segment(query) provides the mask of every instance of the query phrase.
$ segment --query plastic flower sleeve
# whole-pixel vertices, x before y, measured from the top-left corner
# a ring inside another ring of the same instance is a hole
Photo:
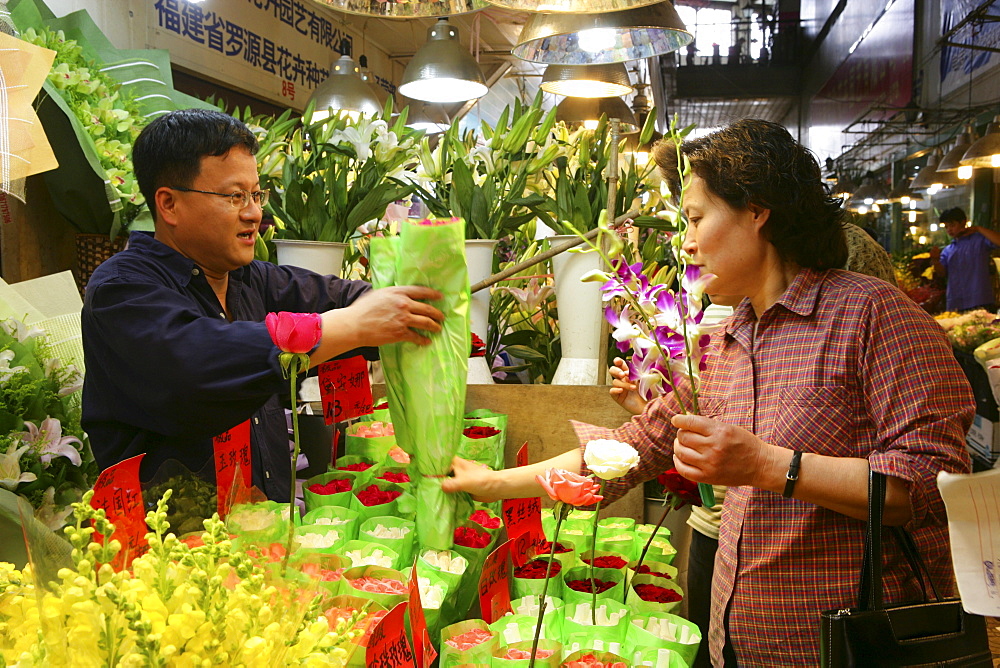
[[[613,651],[607,645],[614,642],[621,649],[626,642],[632,610],[617,600],[599,599],[596,615],[597,625],[592,624],[591,602],[567,604],[563,611],[563,641],[568,651],[576,651],[571,648],[573,643],[579,643],[578,649],[596,649],[591,639],[600,639],[605,645],[604,650]]]
[[[362,523],[359,530],[359,539],[368,542],[385,546],[396,552],[399,556],[401,565],[413,564],[413,550],[415,535],[415,525],[413,521],[391,516],[378,516],[369,518]]]
[[[589,649],[582,649],[578,651],[574,651],[566,657],[561,665],[562,668],[589,668],[594,665],[594,662],[599,662],[603,666],[609,666],[617,668],[628,668],[631,664],[627,659],[619,654],[606,651],[600,651]]]
[[[504,615],[489,626],[496,634],[501,644],[510,644],[533,639],[537,623],[537,603],[534,607],[524,606],[529,612]],[[554,607],[547,607],[543,619],[542,632],[540,638],[544,639],[561,641],[563,633],[562,617],[564,613],[560,604],[558,608]],[[537,602],[538,596],[529,596],[518,600],[532,599]]]
[[[443,628],[440,635],[439,658],[439,668],[457,668],[462,665],[479,663],[489,666],[491,662],[492,654],[498,645],[496,636],[489,629],[485,622],[479,619],[462,621]]]
[[[562,596],[567,605],[591,602],[590,578],[591,568],[584,566],[567,569],[561,573],[563,583]],[[600,603],[605,600],[622,600],[624,572],[620,570],[601,568],[596,568],[592,570],[595,583],[600,590],[603,584],[613,584],[602,591],[598,590],[597,599]],[[579,591],[572,588],[572,584],[585,585],[586,591]]]
[[[348,471],[332,471],[309,478],[303,486],[303,496],[307,512],[326,506],[350,507],[353,490],[358,486],[355,473]]]
[[[413,458],[410,468],[416,487],[418,540],[422,548],[447,549],[451,547],[459,506],[457,496],[445,494],[441,488],[442,478],[448,474],[453,456],[457,453],[463,422],[470,334],[468,316],[470,297],[464,246],[464,222],[458,219],[403,223],[399,238],[385,237],[372,239],[371,254],[375,288],[397,285],[426,285],[440,291],[445,297],[434,304],[445,316],[441,332],[431,336],[432,343],[427,347],[405,342],[379,347],[397,444]]]
[[[347,584],[343,589],[351,595],[372,600],[390,610],[398,604],[407,600],[408,590],[405,576],[398,570],[373,566],[353,567],[343,573]]]
[[[660,668],[688,668],[690,664],[683,659],[680,654],[668,649],[647,649],[633,653],[632,658],[632,664],[633,668],[645,667]]]
[[[680,602],[683,598],[683,593],[677,582],[648,574],[638,574],[629,580],[628,585],[632,590],[628,597],[629,605],[639,612],[653,612],[675,614],[680,606]]]
[[[492,667],[497,668],[528,668],[533,642],[530,638],[529,640],[506,645],[502,645],[493,651]],[[557,668],[561,664],[562,650],[562,644],[552,640],[544,639],[538,641],[535,664],[535,668]]]
[[[702,638],[700,630],[694,623],[675,615],[663,613],[653,613],[649,614],[634,615],[627,631],[627,644],[633,653],[647,650],[668,649],[678,653],[687,665],[693,662],[697,654]],[[659,666],[664,664],[654,664]]]
[[[502,469],[504,465],[504,453],[505,433],[495,426],[492,421],[465,418],[463,428],[463,432],[458,453],[460,457],[486,465],[495,470]]]
[[[381,462],[396,443],[395,435],[379,436],[365,436],[360,434],[367,434],[374,422],[359,422],[347,428],[345,435],[345,451],[347,455],[355,455],[364,457],[377,462]]]
[[[352,567],[377,566],[399,570],[407,566],[400,558],[397,552],[383,545],[369,542],[365,540],[350,540],[342,546],[341,554],[350,562]]]

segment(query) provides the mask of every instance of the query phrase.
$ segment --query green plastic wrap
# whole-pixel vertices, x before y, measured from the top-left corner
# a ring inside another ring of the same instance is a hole
[[[303,486],[303,495],[307,513],[321,507],[329,506],[340,507],[350,507],[354,489],[357,485],[357,475],[350,471],[332,471],[309,478]],[[312,492],[310,488],[317,484],[322,485],[334,480],[349,480],[352,486],[352,490],[330,494],[319,494]]]
[[[628,585],[631,589],[628,598],[628,604],[638,612],[651,613],[655,612],[660,613],[676,614],[679,609],[681,600],[665,603],[642,600],[635,591],[634,587],[643,584],[650,584],[675,591],[683,599],[683,592],[680,586],[674,581],[647,574],[640,574],[630,578]]]
[[[439,664],[440,668],[457,668],[464,665],[475,664],[490,665],[493,652],[498,645],[495,635],[479,645],[473,647],[466,651],[460,651],[448,644],[448,640],[474,630],[490,631],[484,620],[474,619],[459,622],[443,628],[440,635]]]
[[[688,668],[690,664],[683,659],[680,654],[671,650],[670,649],[648,649],[636,652],[631,656],[633,668],[645,667],[662,668]]]
[[[354,455],[361,456],[376,462],[381,462],[385,459],[389,452],[396,444],[396,436],[365,437],[355,435],[364,424],[360,422],[349,427],[345,434],[345,451],[347,455]]]
[[[451,549],[456,521],[468,517],[468,507],[459,509],[459,498],[443,493],[441,482],[450,470],[452,458],[458,452],[463,424],[468,358],[470,346],[469,315],[470,294],[464,249],[465,223],[459,219],[402,223],[400,237],[382,237],[371,239],[371,261],[375,288],[383,288],[395,285],[419,285],[432,287],[442,293],[444,299],[433,303],[445,316],[441,332],[431,336],[432,344],[425,346],[404,342],[379,347],[397,444],[412,457],[410,470],[415,486],[418,540],[422,548]]]
[[[322,506],[308,512],[302,519],[302,525],[334,526],[340,529],[343,533],[345,540],[353,540],[357,538],[360,522],[358,513],[346,506]]]
[[[345,532],[338,527],[318,525],[301,525],[294,528],[293,553],[307,553],[338,554],[347,540]]]
[[[510,649],[516,649],[530,655],[532,649],[533,641],[529,640],[501,646],[494,650],[492,664],[493,668],[528,668],[531,662],[527,659],[510,659],[504,658]],[[562,644],[555,641],[544,639],[538,641],[535,664],[535,668],[558,668],[562,661]],[[543,659],[537,656],[543,652],[552,652],[549,656]]]
[[[343,590],[352,596],[372,600],[388,610],[407,600],[407,594],[397,594],[370,592],[355,588],[352,583],[361,578],[372,578],[386,580],[394,580],[401,583],[406,584],[407,578],[398,570],[373,566],[365,566],[361,567],[353,567],[343,573],[346,584]]]
[[[560,575],[563,583],[562,596],[567,606],[582,603],[590,603],[593,595],[589,592],[582,592],[571,589],[566,583],[576,580],[589,580],[591,569],[586,566],[581,566],[562,571]],[[594,568],[593,577],[597,580],[616,583],[612,588],[597,594],[598,605],[606,600],[620,601],[624,590],[623,583],[625,571],[605,568]]]
[[[413,564],[413,551],[415,528],[414,522],[402,518],[390,516],[377,516],[369,518],[361,523],[359,530],[359,539],[371,543],[385,546],[396,552],[399,556],[401,567]],[[399,529],[403,536],[399,538],[380,538],[373,535],[379,526],[388,529]]]
[[[504,468],[504,446],[506,438],[505,432],[495,425],[498,420],[466,419],[464,421],[463,430],[472,427],[491,427],[500,431],[496,435],[485,438],[471,438],[462,434],[458,455],[463,458],[483,464],[495,470]]]
[[[369,565],[378,565],[371,563],[366,564],[362,561],[369,558],[387,560],[391,565],[381,565],[385,568],[390,568],[401,571],[407,567],[396,551],[384,545],[370,542],[366,540],[350,540],[341,547],[341,553],[346,561],[350,562],[350,566],[356,568]]]
[[[618,600],[598,599],[597,608],[598,625],[594,625],[591,621],[592,617],[590,601],[576,604],[567,604],[563,610],[563,641],[567,651],[576,651],[576,649],[594,649],[599,647],[592,642],[601,639],[606,649],[609,643],[615,643],[624,647],[629,629],[631,616],[629,607],[622,605]],[[578,644],[579,648],[574,648],[573,644]],[[600,623],[605,620],[612,623]]]
[[[632,653],[661,649],[668,649],[678,653],[687,666],[693,662],[698,651],[702,637],[699,629],[694,623],[672,614],[660,613],[640,614],[634,614],[628,629],[626,643],[628,648]],[[656,666],[664,665],[657,662]]]
[[[615,663],[623,662],[629,665],[629,660],[620,655],[611,652],[586,649],[573,652],[566,656],[561,665],[565,666],[575,661],[578,661],[588,656],[606,665],[612,665]]]
[[[515,575],[511,579],[512,591],[514,598],[521,598],[531,596],[540,596],[545,588],[545,578],[522,578]],[[561,576],[566,569],[565,565],[557,574],[551,574],[546,596],[562,597],[564,586]],[[543,566],[548,563],[548,555],[537,557],[534,561],[541,562]]]

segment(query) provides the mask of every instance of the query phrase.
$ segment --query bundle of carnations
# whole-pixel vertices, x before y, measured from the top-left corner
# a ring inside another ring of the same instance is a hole
[[[169,493],[148,516],[147,552],[133,561],[130,569],[115,571],[110,564],[121,548],[103,511],[91,508],[92,491],[73,507],[75,523],[65,530],[73,549],[70,562],[56,571],[52,580],[39,581],[39,574],[52,571],[52,564],[36,564],[18,572],[9,563],[0,568],[0,613],[5,621],[0,637],[0,650],[5,661],[22,666],[114,666],[147,665],[170,666],[199,665],[203,660],[235,666],[342,666],[347,663],[352,640],[362,632],[353,628],[361,615],[326,617],[326,598],[315,580],[285,579],[233,547],[222,523],[216,519],[205,520],[205,533],[192,546],[169,534],[165,511]],[[95,533],[104,539],[102,543],[93,541]]]
[[[463,419],[469,346],[469,310],[470,296],[464,248],[465,226],[462,220],[455,218],[402,223],[399,237],[372,238],[371,259],[375,288],[397,285],[429,285],[442,293],[443,299],[434,304],[445,315],[441,332],[430,336],[432,344],[425,346],[405,342],[379,347],[397,444],[412,457],[410,473],[415,485],[417,534],[420,547],[441,550],[452,548],[455,524],[466,515],[466,509],[459,510],[457,496],[445,494],[441,487],[442,479],[449,473],[452,460],[459,448]]]

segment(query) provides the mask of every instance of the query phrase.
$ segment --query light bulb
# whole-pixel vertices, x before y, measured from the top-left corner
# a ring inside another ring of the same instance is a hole
[[[649,158],[649,153],[646,151],[637,151],[633,154],[634,156],[636,165],[640,166],[644,166],[648,164]]]
[[[871,212],[874,213],[880,213],[881,209],[877,203],[873,203],[871,207]]]
[[[911,198],[905,195],[900,198],[900,202],[903,206],[904,205],[911,203]]]
[[[927,188],[927,195],[932,196],[938,192],[942,188],[942,184],[935,183]]]
[[[909,203],[909,208],[912,210],[916,209],[917,207],[916,201],[915,200],[911,200]]]
[[[958,168],[957,175],[960,180],[967,180],[972,177],[973,173],[973,167],[970,165],[963,165]]]
[[[868,208],[863,205],[858,207],[857,212],[862,215],[864,215],[868,213]]]
[[[909,223],[915,223],[917,219],[917,213],[914,209],[909,212]],[[916,227],[911,227],[911,234],[916,235]]]
[[[579,48],[590,53],[594,53],[605,50],[610,49],[615,46],[615,30],[608,28],[594,28],[580,31],[578,39]]]
[[[874,199],[870,197],[869,198],[865,198],[864,201],[865,204],[870,206],[871,205],[874,203]]]
[[[918,243],[922,245],[926,245],[927,241],[927,237],[923,235],[921,235],[918,239]]]
[[[583,123],[584,128],[588,130],[596,130],[598,126],[599,120],[585,120]]]
[[[911,235],[912,236],[916,236],[918,232],[918,228],[914,225],[909,226],[909,231]],[[912,217],[910,222],[914,222],[916,221],[912,219],[916,216]]]
[[[991,167],[996,168],[1000,168],[1000,154],[993,154],[991,157]]]
[[[931,223],[929,227],[931,233],[938,231],[938,225],[935,223]]]

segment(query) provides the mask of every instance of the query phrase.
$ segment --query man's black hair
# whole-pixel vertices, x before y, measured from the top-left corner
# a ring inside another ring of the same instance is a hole
[[[223,156],[236,146],[252,155],[257,152],[259,145],[255,136],[245,124],[229,115],[214,110],[186,109],[165,114],[157,118],[142,130],[133,147],[133,165],[137,182],[146,202],[155,218],[156,214],[155,193],[159,188],[172,186],[189,187],[199,174],[201,159],[206,156]]]

